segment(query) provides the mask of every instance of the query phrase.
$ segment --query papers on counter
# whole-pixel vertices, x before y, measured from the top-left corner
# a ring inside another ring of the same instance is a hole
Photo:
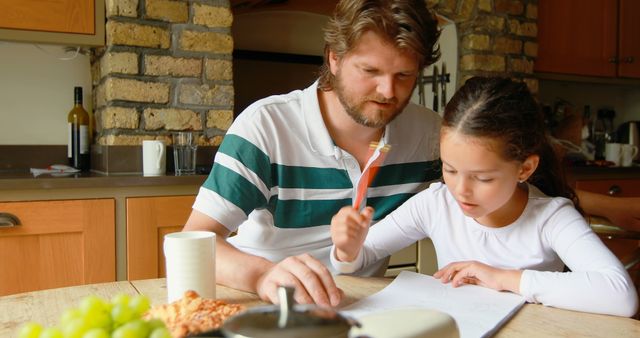
[[[66,176],[71,174],[80,172],[80,170],[70,166],[59,164],[55,164],[43,169],[37,168],[30,168],[30,172],[36,177],[42,174],[50,174],[53,176]]]
[[[384,289],[341,310],[343,314],[357,319],[368,314],[402,308],[420,308],[438,310],[446,313],[454,318],[460,330],[460,337],[466,338],[490,336],[514,314],[518,311],[525,302],[524,298],[516,294],[505,292],[499,292],[488,288],[472,285],[465,285],[454,289],[450,284],[444,284],[431,276],[411,272],[403,271],[395,280]]]

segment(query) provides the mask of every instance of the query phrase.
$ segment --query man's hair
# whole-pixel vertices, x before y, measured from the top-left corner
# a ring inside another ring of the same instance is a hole
[[[440,34],[435,16],[426,8],[426,0],[341,0],[337,5],[325,29],[325,35],[324,62],[320,70],[319,87],[323,90],[331,90],[334,86],[334,75],[330,72],[329,59],[329,51],[333,52],[340,58],[350,52],[356,45],[363,34],[369,31],[373,31],[386,39],[400,49],[408,49],[417,55],[420,69],[434,63],[440,56],[439,46],[435,45]]]

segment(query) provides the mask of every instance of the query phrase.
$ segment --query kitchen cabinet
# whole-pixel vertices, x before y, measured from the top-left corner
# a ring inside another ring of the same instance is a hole
[[[113,199],[80,199],[69,200],[0,202],[0,295],[91,283],[116,281],[115,204]]]
[[[191,212],[195,198],[194,194],[189,196],[172,196],[138,197],[126,199],[127,279],[132,280],[166,277],[164,253],[162,248],[164,235],[181,230]],[[384,275],[389,277],[398,275],[403,270],[432,274],[435,270],[435,254],[429,239],[419,242],[393,255],[390,259],[389,268]]]
[[[535,72],[569,74],[590,76],[609,77],[640,78],[640,2],[636,0],[590,0],[587,6],[582,0],[538,0],[538,54],[535,64]]]
[[[0,7],[4,10],[0,11],[0,40],[9,40],[23,42],[32,42],[71,45],[103,46],[105,42],[105,0],[23,0],[18,1],[12,0],[0,0]]]
[[[194,194],[187,196],[166,196],[126,198],[127,262],[127,280],[133,280],[166,277],[165,262],[162,246],[164,235],[173,232],[181,231],[191,212],[195,198]]]

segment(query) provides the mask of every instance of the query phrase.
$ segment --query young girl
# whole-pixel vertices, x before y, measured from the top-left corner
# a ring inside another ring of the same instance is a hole
[[[440,150],[444,183],[434,183],[426,190],[413,197],[369,230],[374,209],[367,207],[361,212],[350,207],[343,208],[332,219],[331,232],[334,245],[331,256],[333,266],[343,273],[353,272],[377,261],[423,238],[431,237],[436,250],[439,269],[433,276],[456,287],[465,284],[473,284],[520,294],[529,301],[566,309],[631,317],[637,310],[638,298],[632,281],[620,262],[603,244],[591,229],[574,205],[577,201],[573,192],[562,179],[560,166],[547,137],[543,118],[538,106],[525,84],[499,78],[471,78],[454,96],[446,107],[441,131]],[[570,271],[562,272],[566,264]]]

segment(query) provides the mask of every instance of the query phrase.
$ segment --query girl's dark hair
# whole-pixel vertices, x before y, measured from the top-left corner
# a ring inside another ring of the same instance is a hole
[[[445,108],[443,120],[443,126],[457,132],[474,137],[484,137],[499,141],[502,149],[500,154],[505,160],[522,162],[530,155],[538,155],[540,159],[538,167],[534,173],[529,177],[528,182],[534,185],[547,195],[565,197],[571,199],[578,210],[582,212],[579,206],[577,196],[571,187],[566,183],[562,166],[550,141],[550,136],[545,125],[544,118],[539,105],[524,83],[514,81],[508,78],[499,78],[473,77],[468,80],[455,94]]]
[[[325,35],[324,62],[320,70],[319,87],[323,90],[329,90],[333,88],[334,77],[329,68],[329,51],[333,51],[338,57],[342,57],[355,47],[363,33],[373,31],[385,37],[399,48],[405,48],[414,52],[418,57],[419,69],[434,63],[440,56],[439,48],[436,44],[440,32],[437,26],[437,21],[433,14],[427,9],[425,0],[341,0],[337,5],[332,16],[325,29]]]

